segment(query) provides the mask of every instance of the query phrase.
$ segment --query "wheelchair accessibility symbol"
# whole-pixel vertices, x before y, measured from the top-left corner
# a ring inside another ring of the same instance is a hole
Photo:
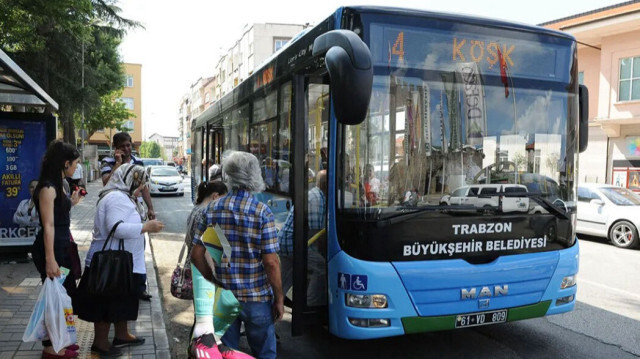
[[[367,289],[368,277],[365,275],[338,273],[338,284],[340,289],[348,290],[361,291],[366,291]]]

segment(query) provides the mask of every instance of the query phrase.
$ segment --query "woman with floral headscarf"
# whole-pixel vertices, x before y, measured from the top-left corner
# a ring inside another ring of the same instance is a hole
[[[157,233],[163,229],[164,224],[158,220],[144,221],[144,209],[136,198],[147,184],[148,178],[143,167],[131,164],[122,164],[115,171],[99,195],[94,221],[93,239],[85,260],[85,270],[78,288],[79,293],[77,312],[80,319],[94,323],[95,335],[91,351],[105,357],[118,356],[122,354],[120,347],[139,345],[144,344],[144,338],[139,338],[129,332],[127,322],[137,320],[140,293],[133,293],[127,297],[112,297],[89,295],[86,289],[86,284],[93,254],[98,251],[102,250],[109,233],[116,223],[123,221],[116,228],[114,239],[124,239],[124,248],[133,254],[133,272],[134,288],[140,288],[146,273],[144,257],[144,232]],[[113,341],[109,344],[108,335],[111,323],[114,323],[115,335]],[[112,249],[118,249],[118,240],[111,240],[108,246]]]

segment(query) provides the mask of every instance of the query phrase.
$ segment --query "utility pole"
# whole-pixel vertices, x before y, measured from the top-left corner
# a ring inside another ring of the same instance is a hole
[[[82,97],[81,120],[82,120],[81,129],[81,138],[82,158],[82,165],[84,165],[85,157],[85,128],[84,105],[84,61],[85,45],[85,41],[83,37],[82,42],[82,62],[81,75]]]

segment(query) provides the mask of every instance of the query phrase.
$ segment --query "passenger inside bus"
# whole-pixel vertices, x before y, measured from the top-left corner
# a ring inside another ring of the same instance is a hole
[[[372,206],[376,205],[378,201],[380,190],[381,183],[379,179],[375,175],[374,166],[371,164],[366,164],[364,174],[365,174],[364,181],[365,204]]]

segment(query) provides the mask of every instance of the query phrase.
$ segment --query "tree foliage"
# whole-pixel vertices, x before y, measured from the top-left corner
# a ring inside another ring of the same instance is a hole
[[[100,98],[100,105],[92,108],[88,111],[85,111],[84,127],[87,132],[86,138],[91,137],[96,131],[107,128],[117,129],[120,131],[131,131],[134,129],[124,128],[125,121],[136,116],[127,110],[124,103],[118,101],[123,91],[117,90],[105,95]],[[82,124],[82,119],[80,114],[75,115],[75,126],[80,128]]]
[[[140,156],[144,158],[164,158],[162,154],[163,152],[162,148],[157,142],[153,141],[143,141],[139,149]]]
[[[84,106],[85,111],[92,112],[103,104],[102,97],[123,88],[123,72],[118,52],[118,48],[127,29],[140,25],[135,22],[119,17],[120,9],[116,6],[117,0],[0,0],[0,47],[59,104],[58,114],[63,126],[65,141],[75,143],[75,126],[74,119]]]

